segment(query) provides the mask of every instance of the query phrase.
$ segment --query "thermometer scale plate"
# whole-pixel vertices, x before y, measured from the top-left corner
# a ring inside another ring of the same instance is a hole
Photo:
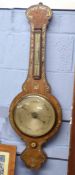
[[[41,75],[40,76],[41,70],[41,66],[40,65],[41,63],[40,59],[41,55],[41,31],[39,30],[40,31],[37,30],[34,35],[34,43],[35,41],[34,47],[35,45],[34,50],[34,62],[33,75],[35,79],[39,79]]]

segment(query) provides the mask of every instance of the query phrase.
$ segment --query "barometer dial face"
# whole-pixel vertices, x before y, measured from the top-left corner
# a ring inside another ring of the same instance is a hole
[[[18,103],[14,110],[14,121],[18,129],[25,134],[29,135],[27,136],[37,137],[42,136],[49,132],[53,127],[54,126],[56,117],[55,116],[55,111],[51,104],[50,103],[47,99],[41,96],[37,95],[30,95],[23,97]]]

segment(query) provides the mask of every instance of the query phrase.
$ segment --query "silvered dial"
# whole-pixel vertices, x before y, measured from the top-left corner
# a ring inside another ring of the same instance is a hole
[[[23,97],[21,101],[20,100],[15,108],[14,113],[14,119],[15,123],[19,130],[25,134],[30,135],[28,136],[38,137],[44,135],[50,131],[53,127],[55,123],[55,113],[54,109],[50,103],[47,99],[42,97],[43,96],[35,95],[30,95]]]

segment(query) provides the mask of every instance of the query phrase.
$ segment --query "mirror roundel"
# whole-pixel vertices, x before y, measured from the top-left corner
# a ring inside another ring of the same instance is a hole
[[[44,135],[48,133],[53,127],[55,123],[56,118],[55,113],[55,111],[53,107],[49,101],[45,98],[41,96],[37,95],[28,95],[21,98],[21,99],[17,104],[17,105],[14,110],[14,121],[18,129],[23,133],[29,136],[35,137],[39,137]]]

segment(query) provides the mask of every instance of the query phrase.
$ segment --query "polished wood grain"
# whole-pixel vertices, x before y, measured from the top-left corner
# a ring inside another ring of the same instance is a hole
[[[16,96],[11,104],[9,112],[9,116],[11,124],[14,129],[18,134],[26,143],[26,148],[21,155],[21,158],[29,168],[33,168],[35,169],[40,168],[42,164],[46,161],[46,155],[42,150],[42,145],[56,133],[60,127],[61,126],[62,114],[61,108],[59,103],[55,97],[51,94],[51,89],[47,81],[45,71],[45,47],[46,31],[47,25],[52,16],[52,12],[49,7],[45,6],[44,5],[40,3],[39,5],[33,6],[29,8],[28,9],[26,13],[31,26],[31,35],[30,46],[30,50],[29,67],[28,74],[27,78],[22,87],[22,92],[20,93]],[[32,94],[36,94],[45,98],[50,102],[54,109],[56,117],[55,123],[52,129],[46,134],[42,136],[35,138],[37,137],[31,137],[27,135],[22,133],[17,127],[15,124],[14,119],[14,110],[20,100],[25,96]],[[41,39],[42,37],[41,44],[41,52],[40,63],[41,63],[40,67],[41,67],[40,71],[40,75],[38,79],[35,78],[33,73],[34,63],[34,45],[35,43],[34,38],[35,32],[36,30],[36,33],[39,28],[41,31]]]
[[[72,117],[71,130],[70,138],[70,142],[69,155],[68,168],[68,175],[74,175],[75,173],[75,75],[74,77],[74,87],[73,100],[73,104]]]

